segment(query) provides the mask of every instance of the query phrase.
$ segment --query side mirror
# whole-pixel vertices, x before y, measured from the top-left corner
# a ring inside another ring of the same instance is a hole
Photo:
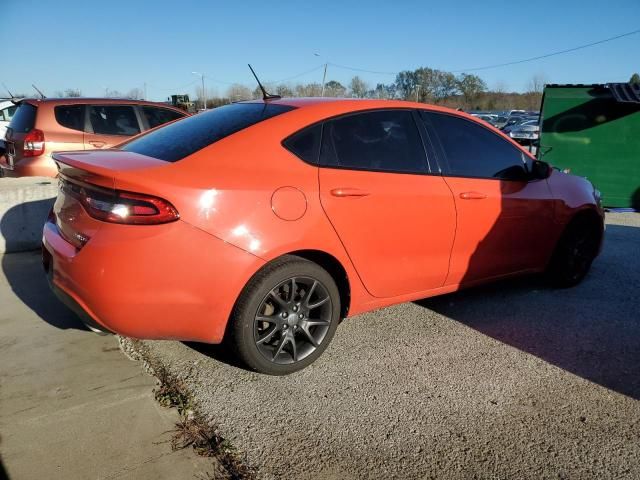
[[[545,179],[549,177],[551,173],[551,168],[549,164],[545,162],[538,160],[534,160],[532,163],[530,172],[531,178],[536,179]]]

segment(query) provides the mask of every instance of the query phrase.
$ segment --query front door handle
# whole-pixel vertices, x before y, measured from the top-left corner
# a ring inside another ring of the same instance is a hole
[[[354,188],[336,188],[332,189],[330,193],[334,196],[339,197],[361,197],[368,196],[369,192],[360,189]]]
[[[96,148],[102,148],[105,144],[105,142],[97,141],[89,141],[89,145],[90,144]]]
[[[479,192],[471,191],[469,192],[464,192],[459,195],[461,199],[470,200],[486,199],[487,195],[483,193]]]

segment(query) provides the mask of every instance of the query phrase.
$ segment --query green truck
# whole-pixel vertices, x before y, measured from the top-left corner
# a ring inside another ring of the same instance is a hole
[[[568,170],[573,174],[586,177],[601,191],[603,204],[607,207],[628,207],[640,210],[640,85],[628,83],[611,83],[588,85],[545,85],[541,109],[541,124],[538,157],[562,170]]]

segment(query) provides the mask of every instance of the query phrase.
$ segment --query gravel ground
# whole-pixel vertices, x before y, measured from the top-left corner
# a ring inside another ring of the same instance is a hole
[[[315,365],[288,377],[268,377],[230,366],[216,347],[172,342],[144,342],[149,355],[186,380],[201,410],[220,426],[221,433],[243,452],[248,463],[259,468],[262,478],[465,478],[640,478],[640,299],[640,214],[609,214],[605,248],[586,281],[575,289],[550,290],[533,278],[507,282],[414,303],[403,304],[348,319],[339,328],[332,344]]]

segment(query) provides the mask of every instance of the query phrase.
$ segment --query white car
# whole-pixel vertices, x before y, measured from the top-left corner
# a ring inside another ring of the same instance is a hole
[[[7,128],[18,106],[11,101],[0,101],[0,148],[4,148],[4,140]]]
[[[515,126],[509,132],[509,136],[515,140],[519,143],[524,144],[531,144],[534,140],[538,140],[540,128],[539,124],[539,120],[531,120]]]

